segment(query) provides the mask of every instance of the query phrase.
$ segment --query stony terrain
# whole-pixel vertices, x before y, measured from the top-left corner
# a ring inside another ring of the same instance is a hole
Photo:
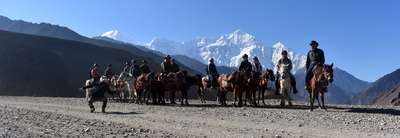
[[[99,113],[100,103],[96,104],[97,109],[96,113],[90,113],[86,103],[83,98],[58,98],[36,97],[0,97],[0,137],[353,137],[400,137],[400,107],[384,107],[331,105],[327,112],[319,109],[312,112],[307,111],[307,106],[299,105],[289,108],[280,108],[275,100],[269,100],[267,106],[255,108],[251,107],[219,107],[211,103],[204,105],[200,104],[196,101],[191,101],[192,105],[183,107],[175,105],[164,106],[142,105],[119,103],[109,103],[108,113]]]

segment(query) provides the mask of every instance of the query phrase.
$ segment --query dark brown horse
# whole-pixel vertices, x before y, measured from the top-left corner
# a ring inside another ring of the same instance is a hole
[[[185,76],[183,71],[180,71],[180,72],[165,74],[161,76],[161,80],[164,86],[164,90],[169,93],[169,96],[171,104],[176,104],[175,100],[175,96],[177,92],[182,92],[182,91],[184,87]]]
[[[246,72],[236,71],[231,74],[232,76],[232,80],[231,80],[233,87],[234,101],[234,105],[241,106],[243,106],[243,94],[247,94],[246,93],[248,90],[249,86],[250,74],[249,76]]]
[[[310,103],[310,111],[313,111],[313,105],[316,98],[319,106],[319,107],[324,109],[327,110],[327,109],[325,106],[324,95],[326,91],[327,93],[329,83],[333,82],[333,64],[329,65],[325,65],[319,64],[321,65],[316,65],[315,69],[313,71],[313,76],[309,83],[310,85],[309,95]],[[318,97],[320,96],[321,97],[322,107],[321,105]]]
[[[258,97],[257,104],[259,105],[261,100],[264,105],[265,105],[265,91],[268,89],[269,81],[273,81],[275,80],[275,76],[274,75],[273,70],[269,69],[267,69],[265,73],[261,76],[261,78],[258,83]]]

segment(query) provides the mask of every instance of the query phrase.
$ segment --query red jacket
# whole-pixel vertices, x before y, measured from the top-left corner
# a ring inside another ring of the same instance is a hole
[[[98,67],[94,67],[91,71],[91,74],[92,78],[99,78],[100,76],[99,77]]]

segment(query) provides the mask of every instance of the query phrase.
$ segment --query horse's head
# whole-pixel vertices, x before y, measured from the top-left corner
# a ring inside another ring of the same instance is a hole
[[[329,65],[325,65],[324,68],[324,75],[328,80],[331,84],[334,80],[334,76],[333,69],[334,64],[333,63]]]
[[[263,76],[264,79],[274,81],[275,80],[275,76],[273,72],[273,70],[269,69],[267,69]]]

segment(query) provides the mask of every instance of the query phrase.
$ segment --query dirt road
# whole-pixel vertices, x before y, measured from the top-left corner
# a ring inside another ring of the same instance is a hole
[[[163,106],[141,105],[122,103],[110,103],[105,114],[99,113],[101,104],[96,102],[96,113],[90,113],[87,104],[83,98],[59,98],[37,97],[0,97],[0,137],[65,137],[69,136],[80,137],[352,137],[400,137],[400,108],[392,107],[350,106],[339,105],[331,106],[328,111],[318,109],[310,113],[305,105],[299,105],[289,108],[281,108],[277,106],[277,101],[270,100],[265,107],[256,108],[250,107],[220,107],[213,104],[200,104],[196,101],[191,101],[192,105],[188,106]]]

